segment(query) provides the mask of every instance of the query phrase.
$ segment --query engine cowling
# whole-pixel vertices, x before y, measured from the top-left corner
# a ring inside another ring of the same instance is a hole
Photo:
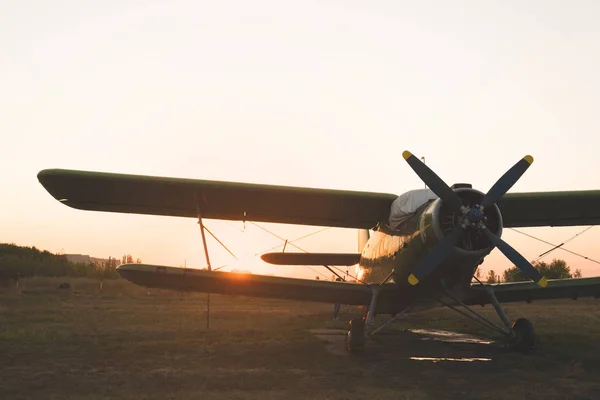
[[[470,258],[482,258],[493,249],[494,245],[480,229],[476,229],[477,223],[472,221],[480,220],[484,222],[488,229],[498,236],[502,235],[502,216],[497,206],[488,207],[481,212],[476,206],[480,205],[485,194],[469,187],[459,187],[453,189],[466,207],[472,208],[474,214],[479,211],[480,215],[474,215],[470,219],[456,212],[449,207],[440,199],[434,200],[421,214],[419,220],[419,227],[421,238],[426,247],[433,247],[441,240],[452,232],[457,226],[462,225],[466,232],[461,239],[454,247],[454,255]]]

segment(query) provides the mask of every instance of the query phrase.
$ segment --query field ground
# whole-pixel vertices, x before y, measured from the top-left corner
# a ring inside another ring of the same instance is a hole
[[[600,300],[589,299],[552,301],[506,306],[511,317],[527,317],[533,322],[541,339],[540,349],[526,356],[506,351],[497,344],[448,343],[424,339],[406,329],[438,329],[472,333],[493,338],[494,334],[481,329],[478,325],[449,310],[439,309],[408,315],[362,354],[352,355],[335,350],[343,344],[343,336],[331,331],[330,339],[310,333],[309,329],[345,329],[350,313],[343,314],[340,321],[331,321],[332,305],[222,296],[211,296],[211,328],[206,330],[206,295],[147,290],[121,280],[104,282],[104,292],[99,294],[98,283],[84,279],[35,279],[21,281],[19,288],[0,288],[0,399],[9,399],[341,399],[599,399],[600,392]],[[491,360],[468,362],[415,360],[410,357],[477,357]],[[74,291],[56,289],[61,281],[71,282]],[[479,310],[496,320],[493,310],[488,306]]]

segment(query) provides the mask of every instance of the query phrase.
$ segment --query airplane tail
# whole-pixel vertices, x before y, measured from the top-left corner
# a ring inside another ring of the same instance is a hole
[[[370,237],[370,234],[368,229],[359,229],[358,232],[358,252],[361,253],[366,245]]]
[[[304,265],[337,266],[350,266],[358,263],[360,259],[360,254],[348,253],[292,253],[274,252],[261,255],[262,260],[268,263],[278,265]]]

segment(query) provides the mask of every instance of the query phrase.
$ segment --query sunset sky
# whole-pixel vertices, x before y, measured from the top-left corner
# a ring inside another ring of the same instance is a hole
[[[99,257],[133,255],[148,263],[205,267],[198,226],[193,219],[88,212],[71,209],[54,200],[37,181],[36,174],[46,167],[394,193],[422,187],[422,183],[400,156],[406,148],[426,161],[447,183],[468,182],[484,192],[523,155],[532,154],[536,161],[511,191],[535,191],[600,189],[600,74],[600,2],[594,1],[404,1],[251,1],[27,1],[10,0],[0,5],[0,132],[2,136],[0,216],[0,241],[34,246],[54,252],[81,253]],[[264,265],[252,255],[283,243],[254,226],[237,222],[207,221],[207,226],[244,261],[237,263],[211,239],[210,244],[214,267],[231,263],[230,268],[282,275],[316,276],[313,271]],[[296,243],[309,251],[356,252],[356,230],[330,229]],[[593,228],[564,247],[600,261],[600,228]],[[531,261],[551,247],[506,229],[503,237]],[[557,244],[582,231],[584,227],[522,229],[527,233]],[[557,250],[545,259],[562,258],[586,276],[600,276],[600,265]],[[277,234],[291,240],[321,228],[261,224]],[[510,263],[494,250],[483,269],[504,270]]]

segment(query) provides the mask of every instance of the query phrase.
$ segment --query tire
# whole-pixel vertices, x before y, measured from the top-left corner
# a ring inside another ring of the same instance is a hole
[[[365,329],[365,323],[364,319],[354,319],[350,321],[350,328],[347,334],[346,339],[346,349],[351,352],[361,351],[364,348],[366,340]]]
[[[537,340],[534,329],[533,325],[528,319],[520,318],[515,321],[512,326],[515,336],[512,340],[510,344],[510,348],[519,352],[526,354],[535,348],[537,344]]]

